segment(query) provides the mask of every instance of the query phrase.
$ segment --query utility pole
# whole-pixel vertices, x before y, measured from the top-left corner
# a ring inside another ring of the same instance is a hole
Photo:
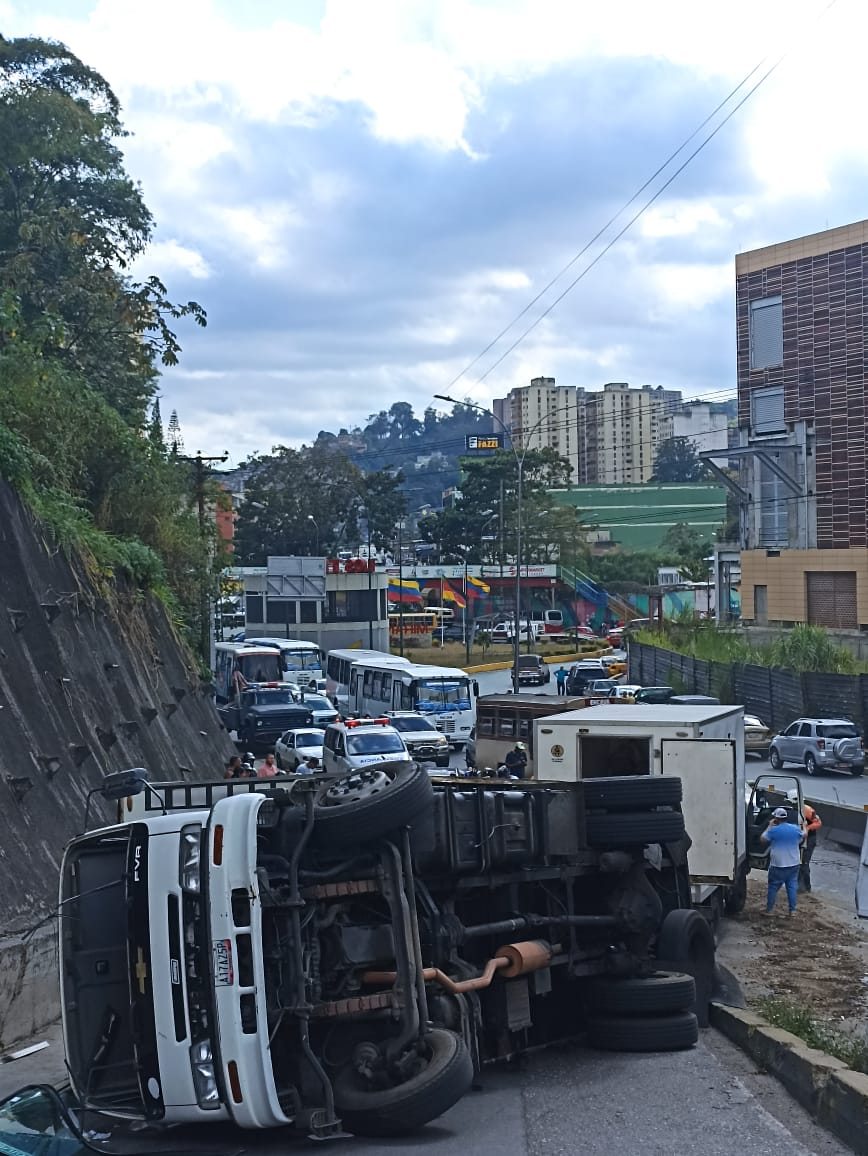
[[[181,455],[177,455],[177,460],[185,461],[193,465],[194,475],[193,480],[197,506],[200,540],[203,551],[203,565],[200,592],[200,651],[203,658],[210,665],[211,644],[210,616],[210,593],[209,589],[206,544],[206,500],[205,483],[211,471],[210,467],[211,463],[224,463],[229,459],[228,451],[221,455],[205,456],[199,451],[194,457]]]

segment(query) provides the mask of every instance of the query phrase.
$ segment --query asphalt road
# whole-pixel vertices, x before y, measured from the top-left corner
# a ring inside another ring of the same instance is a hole
[[[849,1151],[812,1121],[771,1076],[759,1072],[753,1063],[710,1028],[695,1048],[685,1052],[629,1055],[591,1051],[577,1045],[558,1046],[484,1071],[477,1087],[442,1117],[410,1137],[389,1140],[335,1139],[325,1147],[336,1156],[372,1156],[376,1153],[416,1153],[423,1156],[603,1156],[639,1153],[650,1156],[845,1156]],[[108,1149],[120,1153],[163,1156],[166,1152],[208,1156],[290,1156],[324,1150],[322,1145],[285,1130],[251,1134],[226,1125],[177,1128],[167,1133],[129,1132],[92,1118],[86,1124],[112,1133]],[[15,1073],[3,1066],[0,1093],[7,1095],[24,1082],[51,1079],[50,1052],[34,1056]]]

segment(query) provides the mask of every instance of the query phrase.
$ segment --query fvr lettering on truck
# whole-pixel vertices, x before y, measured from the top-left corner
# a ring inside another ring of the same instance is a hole
[[[535,720],[536,779],[555,782],[572,782],[617,775],[672,775],[682,778],[684,821],[693,841],[689,853],[690,874],[695,903],[709,902],[718,887],[735,888],[747,867],[744,737],[743,709],[739,706],[709,706],[615,704],[596,706]]]

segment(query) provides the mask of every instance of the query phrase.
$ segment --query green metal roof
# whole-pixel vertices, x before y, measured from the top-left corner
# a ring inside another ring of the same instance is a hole
[[[685,522],[706,534],[710,541],[726,517],[726,493],[723,487],[705,483],[680,484],[676,483],[660,484],[649,483],[642,485],[586,485],[550,491],[557,504],[574,506],[580,510],[589,526],[609,531],[613,544],[636,550],[658,548],[668,529],[680,522]]]

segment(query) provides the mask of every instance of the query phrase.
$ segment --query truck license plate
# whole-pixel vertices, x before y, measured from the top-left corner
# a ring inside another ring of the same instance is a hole
[[[232,961],[232,945],[230,939],[212,941],[214,980],[216,986],[231,986],[234,981],[234,977]]]

